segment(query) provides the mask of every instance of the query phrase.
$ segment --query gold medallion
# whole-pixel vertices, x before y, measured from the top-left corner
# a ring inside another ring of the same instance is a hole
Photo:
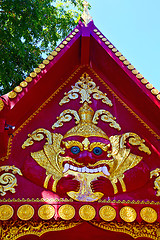
[[[39,65],[40,70],[41,69],[45,68],[45,64],[40,63],[42,64]]]
[[[69,220],[73,218],[75,215],[75,208],[72,206],[68,204],[64,205],[60,207],[58,212],[60,217],[65,220]]]
[[[50,55],[46,58],[51,61],[51,59],[52,61],[54,57],[51,55]]]
[[[111,221],[115,219],[116,215],[116,210],[111,206],[108,205],[106,206],[101,207],[100,211],[99,212],[100,217],[105,221]]]
[[[96,214],[96,212],[93,206],[89,205],[83,205],[79,210],[79,214],[82,219],[88,221],[92,220],[95,216]]]
[[[148,223],[154,223],[157,219],[157,214],[156,210],[152,209],[154,208],[149,207],[145,207],[141,209],[140,214],[141,218]]]
[[[144,78],[140,81],[144,84],[147,84],[148,82],[148,80]]]
[[[30,72],[30,76],[33,78],[37,76],[36,72],[32,72],[31,74]]]
[[[139,73],[138,70],[134,69],[133,71],[132,69],[132,73],[135,75],[137,75]]]
[[[27,77],[25,80],[27,83],[28,81],[28,83],[32,81],[32,78],[31,77]]]
[[[13,91],[11,92],[9,92],[8,97],[12,99],[16,97],[17,95],[17,93]]]
[[[40,73],[41,71],[41,69],[39,68],[35,68],[34,71],[36,73]]]
[[[27,205],[22,205],[22,206],[18,208],[17,214],[20,219],[23,220],[28,220],[32,218],[34,214],[34,209],[31,205],[25,204]]]
[[[45,59],[44,61],[43,59],[43,64],[47,65],[48,63],[49,65],[49,60]]]
[[[143,77],[143,75],[139,73],[139,74],[136,75],[136,76],[138,79],[142,79]]]
[[[120,217],[126,222],[132,222],[136,219],[137,215],[136,210],[131,207],[126,206],[122,208],[121,207],[120,213]]]
[[[126,60],[127,59],[123,56],[121,56],[118,58],[122,61]]]
[[[48,204],[44,204],[46,205],[41,206],[38,211],[38,215],[41,219],[45,220],[49,220],[50,219],[54,216],[55,212],[55,210],[53,206]]]
[[[114,54],[118,57],[122,55],[122,53],[121,52],[117,52]]]
[[[150,90],[151,89],[153,88],[153,85],[149,83],[146,85],[146,88]]]
[[[2,110],[4,106],[4,102],[0,99],[0,112]]]
[[[75,32],[78,33],[79,31],[79,29],[75,29]]]
[[[153,89],[151,90],[152,94],[157,95],[159,92],[159,90],[155,89]]]
[[[22,81],[20,84],[21,87],[25,87],[29,84],[25,81]]]
[[[5,221],[3,220],[8,220],[12,217],[14,212],[13,208],[9,205],[1,205],[0,208],[0,220]]]
[[[55,56],[58,54],[56,51],[51,52],[52,55]]]
[[[22,91],[22,87],[18,86],[17,85],[14,89],[15,92],[20,93]]]

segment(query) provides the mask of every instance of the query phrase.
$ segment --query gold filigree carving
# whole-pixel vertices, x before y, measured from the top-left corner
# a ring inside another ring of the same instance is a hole
[[[7,191],[9,191],[13,193],[15,193],[15,188],[17,185],[17,180],[15,176],[15,174],[18,174],[22,176],[22,174],[20,170],[21,169],[19,169],[14,166],[1,166],[0,168],[0,172],[6,172],[8,173],[3,173],[0,177],[0,195],[3,196],[5,195]],[[9,171],[13,172],[11,173],[7,172]]]
[[[28,134],[28,138],[29,137],[24,143],[23,142],[22,149],[24,149],[29,146],[33,145],[34,141],[39,141],[43,140],[46,135],[46,145],[49,144],[53,143],[52,142],[52,137],[51,133],[47,130],[42,128],[40,128],[36,130],[31,134]]]
[[[70,220],[72,221],[67,221],[63,220],[57,221],[51,219],[51,220],[46,221],[46,220],[37,221],[35,220],[24,221],[20,220],[10,220],[6,222],[2,222],[1,227],[1,240],[12,239],[16,240],[17,239],[23,236],[32,234],[40,237],[41,236],[45,233],[52,231],[57,231],[69,229],[78,225],[82,223],[82,220],[78,221]]]
[[[121,183],[122,189],[125,193],[126,189],[126,188],[124,180],[124,172],[136,166],[142,159],[142,157],[131,153],[129,149],[126,146],[127,138],[130,144],[140,146],[138,149],[141,151],[143,151],[148,154],[152,154],[151,153],[148,147],[144,144],[144,140],[141,139],[137,134],[133,133],[126,133],[122,135],[123,136],[119,135],[111,136],[109,139],[111,143],[112,149],[108,156],[113,157],[114,160],[112,165],[110,165],[110,174],[109,178],[112,184],[114,189],[114,191],[115,195],[118,191],[116,184],[119,181]]]
[[[58,118],[58,121],[53,124],[52,129],[54,129],[63,126],[63,122],[67,122],[71,121],[72,117],[71,114],[74,115],[76,122],[74,123],[78,124],[79,127],[83,125],[83,128],[87,123],[87,127],[89,125],[95,126],[95,124],[98,124],[97,120],[98,120],[100,115],[102,115],[101,118],[102,121],[110,123],[109,126],[118,130],[119,132],[121,129],[121,128],[119,124],[115,122],[116,118],[114,117],[113,117],[111,113],[105,110],[98,110],[94,113],[93,109],[90,107],[89,106],[87,102],[84,102],[83,106],[79,109],[78,114],[77,111],[68,109],[68,110],[63,111]]]
[[[67,149],[68,149],[74,146],[78,146],[82,152],[83,150],[83,144],[81,142],[72,140],[73,141],[62,141],[62,142],[65,146]]]
[[[75,215],[75,208],[72,206],[68,204],[64,204],[66,205],[62,205],[59,209],[58,212],[60,217],[65,220],[71,220]]]
[[[52,127],[52,129],[53,129],[63,126],[63,122],[67,122],[71,121],[72,117],[71,115],[72,115],[74,116],[76,121],[75,123],[78,124],[80,121],[79,115],[78,115],[77,111],[68,109],[69,110],[65,110],[59,115],[61,116],[57,117],[58,121],[55,123],[54,124]]]
[[[157,190],[156,196],[160,196],[160,169],[158,168],[156,168],[156,169],[150,172],[150,178],[153,178],[153,176],[157,177],[154,182],[154,189],[158,189]]]
[[[98,222],[95,220],[93,220],[89,222],[95,226],[96,226],[105,230],[111,231],[124,233],[128,234],[134,238],[147,237],[156,240],[158,240],[160,235],[159,232],[160,224],[158,223],[151,224],[143,223],[139,223],[135,222],[131,223],[121,222],[106,222],[104,221]]]
[[[98,120],[100,115],[101,115],[101,119],[102,121],[110,123],[109,126],[118,130],[119,132],[121,129],[121,128],[119,124],[115,122],[117,121],[114,121],[117,119],[114,117],[113,116],[109,111],[104,110],[100,109],[102,110],[98,110],[96,111],[92,121],[95,125],[96,124],[98,123],[97,120]]]
[[[65,146],[68,149],[74,146],[78,146],[80,149],[80,151],[86,150],[91,151],[96,147],[100,147],[103,151],[108,151],[108,150],[110,146],[110,144],[108,144],[108,145],[101,142],[97,142],[89,143],[91,142],[87,139],[89,138],[85,138],[82,142],[81,144],[81,142],[72,140],[73,141],[62,141],[62,142]]]
[[[91,98],[91,94],[93,94],[93,98],[97,100],[103,99],[102,100],[102,102],[111,107],[113,105],[111,101],[107,96],[107,94],[106,93],[102,93],[96,85],[91,78],[87,73],[83,73],[78,82],[77,81],[73,87],[72,85],[72,90],[71,90],[67,93],[65,93],[65,97],[61,100],[59,104],[62,105],[69,102],[71,98],[72,99],[77,99],[79,94],[81,95],[81,99],[80,103],[89,102],[87,103],[92,103]]]
[[[108,150],[110,146],[110,144],[105,144],[101,142],[94,142],[92,143],[91,143],[88,150],[91,151],[96,147],[100,147],[103,151],[108,151]]]

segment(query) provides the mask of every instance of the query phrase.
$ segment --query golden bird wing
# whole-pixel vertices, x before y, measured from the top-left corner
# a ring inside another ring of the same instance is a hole
[[[135,155],[135,154],[130,153],[129,155],[125,160],[118,168],[114,173],[114,176],[118,176],[121,175],[128,170],[134,167],[141,161],[143,157]]]
[[[60,146],[61,139],[64,137],[60,134],[53,134],[53,140],[52,144],[48,144],[44,145],[44,149],[40,151],[32,153],[31,154],[32,157],[41,167],[45,168],[47,173],[50,174],[54,175],[57,178],[62,177],[63,173],[62,174],[63,169],[62,165],[63,161],[63,158],[59,156],[60,155],[58,154],[63,152],[63,150]]]

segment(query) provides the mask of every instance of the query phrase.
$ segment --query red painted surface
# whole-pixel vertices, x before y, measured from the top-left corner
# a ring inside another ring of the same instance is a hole
[[[131,169],[125,173],[125,180],[128,192],[124,193],[119,185],[119,193],[114,195],[110,182],[101,179],[92,187],[105,193],[103,200],[111,200],[110,205],[114,206],[117,211],[116,221],[122,221],[119,215],[119,211],[123,206],[132,204],[124,203],[115,203],[114,201],[122,200],[137,201],[159,201],[154,188],[154,179],[150,179],[149,172],[159,167],[160,155],[160,146],[157,137],[160,132],[160,113],[159,109],[160,103],[151,93],[131,72],[100,39],[94,32],[95,27],[92,21],[86,29],[81,21],[77,27],[79,31],[71,41],[67,45],[37,76],[15,99],[10,100],[6,94],[4,97],[5,107],[0,113],[0,157],[8,156],[0,165],[14,165],[23,171],[23,177],[17,175],[18,184],[15,195],[7,191],[6,198],[26,198],[43,198],[56,199],[61,197],[61,191],[65,181],[59,185],[60,192],[59,196],[50,190],[53,183],[53,179],[49,181],[48,189],[44,189],[43,185],[45,177],[45,170],[36,163],[29,154],[42,149],[45,141],[37,142],[23,150],[21,146],[27,138],[28,134],[39,128],[43,128],[55,133],[59,133],[63,135],[70,129],[75,126],[74,120],[64,124],[63,127],[52,130],[52,126],[56,121],[57,116],[66,109],[73,109],[77,111],[82,106],[79,102],[80,98],[71,101],[67,104],[60,106],[59,103],[63,97],[65,92],[68,92],[84,72],[87,72],[102,92],[107,93],[108,98],[113,102],[113,106],[109,107],[99,100],[93,100],[91,106],[95,112],[98,109],[106,109],[115,117],[120,125],[122,130],[118,131],[100,120],[97,125],[109,136],[121,135],[127,132],[132,132],[137,134],[144,140],[153,154],[149,155],[139,151],[137,147],[131,147],[132,153],[143,157],[143,159],[135,168]],[[84,224],[69,230],[58,232],[44,234],[40,239],[52,239],[53,237],[66,238],[76,237],[76,239],[98,239],[133,239],[129,236],[121,233],[114,233],[96,228],[85,222]],[[142,220],[139,213],[142,207],[149,206],[155,209],[158,213],[158,221],[160,221],[160,209],[158,204],[134,204],[134,207],[138,213],[136,221],[141,222]],[[87,163],[95,161],[94,156],[87,155],[78,157],[78,161],[82,161]],[[76,209],[76,220],[79,220],[78,210],[84,203],[74,201],[71,203]],[[13,133],[3,129],[5,122],[16,127]],[[96,203],[90,203],[96,208],[97,212],[96,219],[100,220],[98,211],[105,203]],[[14,207],[15,211],[13,219],[17,219],[16,210],[23,204],[19,202],[9,203]],[[29,202],[36,209],[34,218],[38,219],[37,209],[44,203]],[[55,219],[60,219],[57,212],[60,205],[53,201],[52,203],[56,210]],[[55,96],[42,106],[42,104],[60,87]],[[32,236],[27,236],[20,239],[38,239],[38,237]],[[11,144],[7,148],[9,134],[14,134],[10,139]],[[70,184],[66,187],[64,193],[67,192],[66,188],[72,184],[72,179],[69,179]],[[63,84],[71,76],[71,80],[63,86]],[[72,188],[78,188],[75,181]],[[80,233],[77,235],[77,228]],[[41,108],[36,112],[40,105]]]

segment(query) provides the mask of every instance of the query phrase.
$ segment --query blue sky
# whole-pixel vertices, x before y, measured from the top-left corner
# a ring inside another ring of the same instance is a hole
[[[135,67],[154,87],[160,90],[160,0],[118,0],[88,0],[92,7],[90,13],[93,19],[94,23],[99,29],[112,43]]]

